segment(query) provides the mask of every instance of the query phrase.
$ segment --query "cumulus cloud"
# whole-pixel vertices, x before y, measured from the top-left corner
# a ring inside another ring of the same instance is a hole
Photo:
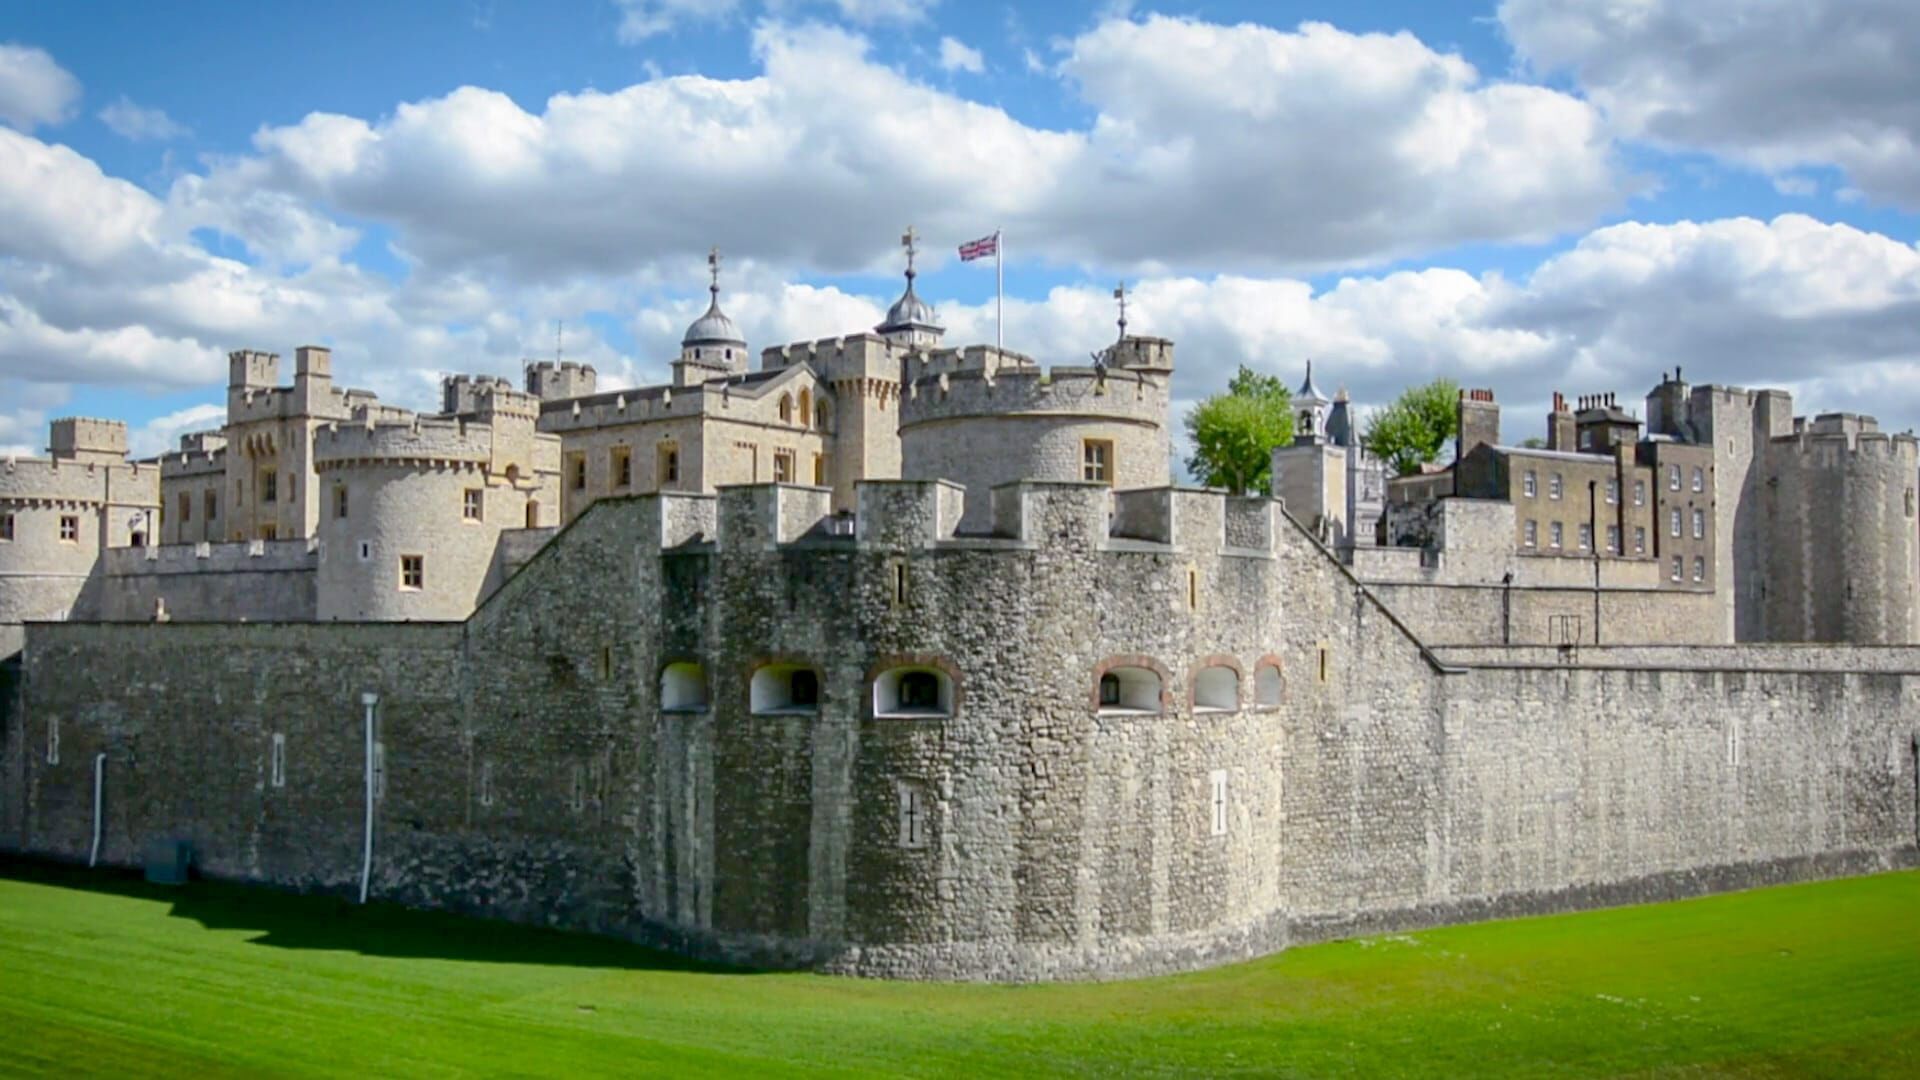
[[[636,44],[656,36],[668,33],[687,23],[705,21],[721,21],[735,13],[739,0],[614,0],[619,16],[615,37],[623,44]]]
[[[965,71],[977,74],[984,71],[984,59],[980,51],[970,47],[954,38],[942,36],[939,45],[939,63],[942,69],[949,71]]]
[[[1539,87],[1485,81],[1460,57],[1433,51],[1409,35],[1354,35],[1313,23],[1293,32],[1158,18],[1100,25],[1069,45],[1063,69],[1098,115],[1084,131],[1029,127],[1001,110],[932,88],[871,60],[866,39],[832,27],[761,24],[753,35],[762,74],[737,81],[684,76],[650,80],[618,91],[554,95],[537,114],[496,92],[474,87],[402,106],[378,121],[318,112],[291,126],[263,129],[254,140],[260,182],[347,214],[391,223],[408,254],[441,266],[484,264],[532,278],[560,272],[645,272],[651,258],[684,259],[715,243],[759,258],[838,271],[870,267],[896,222],[915,221],[929,237],[961,238],[1000,222],[1030,256],[1066,263],[1183,268],[1315,268],[1363,265],[1464,243],[1537,239],[1584,227],[1628,190],[1593,108],[1575,98]]]
[[[81,84],[43,49],[12,43],[0,43],[0,121],[23,131],[31,131],[35,126],[57,124],[71,117],[73,110],[81,95]]]
[[[140,106],[123,96],[99,112],[99,119],[117,134],[132,141],[168,141],[188,134],[189,130],[169,117],[163,109]]]
[[[152,457],[177,448],[179,435],[223,427],[226,417],[226,406],[224,402],[208,402],[193,405],[156,417],[130,429],[128,437],[129,455],[136,458]]]
[[[1773,173],[1808,164],[1836,164],[1869,196],[1911,208],[1920,207],[1920,70],[1912,61],[1920,52],[1920,7],[1907,0],[1803,0],[1761,3],[1737,0],[1503,0],[1498,16],[1521,58],[1541,72],[1566,72],[1623,132],[1670,147],[1701,148]]]

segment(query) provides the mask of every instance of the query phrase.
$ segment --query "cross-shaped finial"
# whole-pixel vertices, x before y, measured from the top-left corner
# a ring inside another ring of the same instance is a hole
[[[718,288],[718,276],[722,258],[717,246],[711,248],[707,259],[710,270],[710,292],[717,294]]]
[[[918,234],[913,226],[909,225],[902,236],[901,243],[906,252],[907,260],[907,272],[910,277],[914,274],[914,260],[917,253],[917,245]]]
[[[1118,304],[1118,325],[1121,339],[1125,339],[1125,332],[1127,324],[1126,316],[1127,300],[1127,290],[1123,279],[1116,287],[1112,293]]]

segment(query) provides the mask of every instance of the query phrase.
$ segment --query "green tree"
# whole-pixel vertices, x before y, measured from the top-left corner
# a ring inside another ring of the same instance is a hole
[[[1243,365],[1230,381],[1226,393],[1213,395],[1194,406],[1184,419],[1193,451],[1186,464],[1191,475],[1205,486],[1226,488],[1238,494],[1269,490],[1271,449],[1291,442],[1294,432],[1289,391],[1277,376],[1256,372]]]
[[[1459,387],[1454,381],[1443,377],[1423,385],[1408,388],[1391,404],[1374,412],[1368,420],[1364,437],[1367,449],[1397,475],[1417,473],[1421,466],[1435,461],[1448,440],[1456,434]]]

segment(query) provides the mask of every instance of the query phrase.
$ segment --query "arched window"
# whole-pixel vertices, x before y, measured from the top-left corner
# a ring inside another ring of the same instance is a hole
[[[1277,707],[1283,702],[1285,686],[1284,678],[1279,667],[1271,663],[1262,664],[1256,669],[1255,688],[1255,702],[1258,707]]]
[[[1151,668],[1139,666],[1117,666],[1104,673],[1099,680],[1098,693],[1099,711],[1103,713],[1122,714],[1156,714],[1162,711],[1162,683],[1160,675]]]
[[[1215,665],[1204,668],[1196,675],[1193,688],[1193,708],[1196,713],[1221,713],[1238,711],[1239,705],[1239,673],[1232,668],[1224,665]]]
[[[802,389],[799,394],[798,421],[802,427],[806,427],[810,422],[812,415],[812,396],[810,390]]]
[[[750,711],[756,714],[795,715],[817,713],[821,698],[819,673],[811,667],[791,664],[769,664],[755,671],[750,682]]]
[[[954,698],[952,678],[945,672],[933,667],[898,667],[885,670],[875,677],[873,683],[873,712],[877,718],[894,718],[944,717],[952,715]]]
[[[814,427],[824,432],[828,426],[829,414],[829,408],[827,402],[823,399],[816,402],[814,409]]]
[[[662,671],[660,681],[660,707],[662,711],[704,711],[708,706],[706,681],[703,666],[693,661],[683,661],[668,664]]]
[[[780,399],[778,408],[779,418],[783,423],[790,423],[792,419],[792,400],[790,396],[783,393]]]

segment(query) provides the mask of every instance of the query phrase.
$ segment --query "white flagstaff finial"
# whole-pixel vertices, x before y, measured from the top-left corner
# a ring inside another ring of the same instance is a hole
[[[1127,292],[1124,279],[1114,289],[1113,296],[1118,303],[1118,326],[1120,339],[1125,340],[1127,321],[1126,317],[1127,301]]]

